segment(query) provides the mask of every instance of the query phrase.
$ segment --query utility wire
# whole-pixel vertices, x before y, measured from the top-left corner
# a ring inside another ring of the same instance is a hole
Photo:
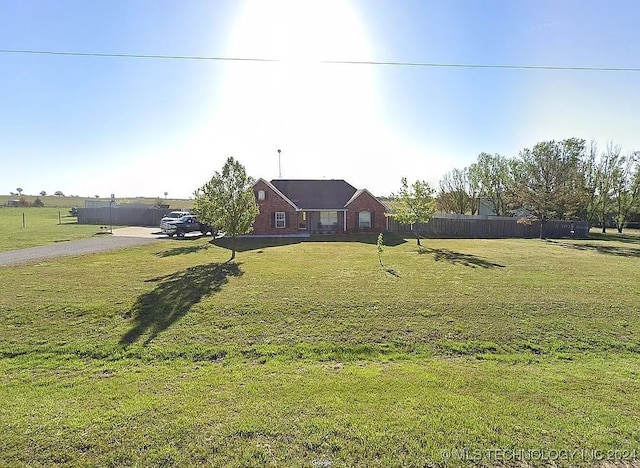
[[[280,62],[283,60],[260,58],[221,57],[201,56],[173,55],[147,54],[138,54],[106,53],[77,52],[59,51],[31,50],[0,49],[0,53],[9,54],[53,55],[58,56],[98,57],[105,58],[122,58],[147,59],[191,60],[226,61],[272,62]]]
[[[443,63],[400,61],[371,61],[349,60],[319,60],[315,63],[327,64],[356,65],[387,66],[412,67],[441,68],[490,69],[539,70],[574,71],[634,72],[640,72],[640,67],[606,67],[584,66],[558,66],[534,65],[486,64]],[[289,60],[268,58],[246,57],[230,57],[208,56],[148,54],[103,53],[36,50],[0,49],[0,53],[5,54],[66,56],[85,57],[117,58],[177,60],[247,62],[285,63]]]

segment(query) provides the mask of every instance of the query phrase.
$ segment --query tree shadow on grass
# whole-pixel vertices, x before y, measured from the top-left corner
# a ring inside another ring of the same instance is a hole
[[[615,241],[623,243],[628,243],[633,244],[640,245],[640,237],[639,235],[619,233],[615,232],[599,233],[589,232],[589,239],[603,241]]]
[[[340,234],[305,237],[238,237],[236,240],[236,250],[239,252],[254,250],[260,250],[265,248],[298,244],[306,242],[355,242],[376,245],[378,233],[359,233],[357,234]],[[393,233],[384,233],[384,245],[389,247],[400,245],[407,241],[403,238]],[[215,245],[226,249],[231,250],[232,246],[232,241],[230,237],[224,237],[215,239],[210,242]]]
[[[176,247],[165,251],[159,252],[156,255],[159,257],[168,257],[182,255],[186,254],[195,253],[201,250],[205,250],[209,248],[209,245],[196,245],[192,246]]]
[[[122,345],[131,344],[137,341],[145,334],[149,335],[145,341],[145,346],[159,334],[168,328],[183,316],[205,296],[220,291],[223,285],[227,283],[229,276],[241,276],[242,272],[237,263],[213,263],[205,265],[199,265],[165,276],[152,279],[146,281],[158,283],[155,289],[140,296],[131,310],[134,326],[119,340]]]
[[[633,257],[640,258],[640,248],[633,248],[627,247],[606,245],[605,243],[601,244],[589,243],[570,243],[551,240],[547,240],[547,242],[566,248],[567,248],[585,251],[592,251],[604,254],[625,257]]]
[[[379,233],[373,232],[363,232],[359,233],[326,235],[321,235],[313,236],[307,239],[308,242],[355,242],[367,244],[376,245],[377,243]],[[383,244],[390,247],[401,245],[407,242],[403,237],[393,232],[385,232],[383,235]]]
[[[435,261],[445,261],[455,265],[460,265],[474,268],[478,267],[487,269],[490,268],[504,268],[505,266],[500,264],[491,262],[479,257],[470,254],[466,254],[445,249],[437,249],[420,247],[418,253],[421,254],[429,254],[433,256]]]
[[[255,250],[260,250],[265,248],[298,244],[306,240],[305,238],[293,237],[278,237],[274,238],[268,237],[261,238],[247,237],[236,238],[236,251],[241,252]],[[232,251],[232,239],[229,237],[223,237],[221,238],[214,239],[210,242],[216,246]]]
[[[386,273],[390,274],[390,275],[398,278],[401,277],[399,273],[397,273],[394,269],[384,266],[386,267],[383,267]]]

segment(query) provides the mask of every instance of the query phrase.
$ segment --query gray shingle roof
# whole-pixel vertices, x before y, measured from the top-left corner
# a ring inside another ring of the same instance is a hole
[[[356,189],[344,180],[309,180],[299,179],[293,180],[281,179],[271,180],[271,184],[274,186],[301,209],[313,210],[316,209],[344,209],[346,204],[356,192]]]

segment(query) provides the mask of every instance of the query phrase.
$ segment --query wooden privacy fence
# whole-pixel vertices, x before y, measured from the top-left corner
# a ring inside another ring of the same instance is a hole
[[[529,225],[517,223],[518,218],[475,215],[477,216],[445,214],[436,214],[430,222],[424,224],[404,225],[399,223],[393,218],[388,218],[388,225],[389,231],[401,233],[418,233],[427,237],[492,238],[537,238],[540,234],[540,223],[536,220]],[[552,238],[588,238],[589,224],[585,221],[551,220],[546,222],[545,237]]]
[[[78,224],[110,225],[135,226],[159,226],[161,218],[172,210],[159,208],[129,208],[118,206],[119,207],[78,208]]]

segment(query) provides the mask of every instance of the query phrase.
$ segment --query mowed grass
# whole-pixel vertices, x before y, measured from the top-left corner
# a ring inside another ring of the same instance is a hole
[[[100,231],[100,227],[93,225],[78,225],[76,217],[71,217],[66,209],[41,207],[35,208],[5,207],[0,210],[0,223],[2,230],[0,237],[0,251],[6,251],[86,238],[95,235]]]
[[[0,237],[0,252],[86,238],[99,234],[105,234],[105,230],[98,225],[78,225],[77,218],[69,215],[69,206],[83,206],[84,199],[76,197],[57,197],[49,196],[40,198],[45,202],[45,207],[10,207],[0,206],[0,224],[3,228]],[[165,200],[161,201],[171,205],[187,209],[192,206],[193,200]],[[133,199],[118,199],[119,203],[140,203],[153,204],[156,199],[140,198]],[[5,199],[13,199],[18,197],[0,196],[0,205],[6,203]],[[25,196],[24,198],[31,202],[37,197],[34,196]]]
[[[328,241],[244,241],[235,263],[226,263],[230,250],[207,239],[175,240],[142,247],[0,269],[0,464],[199,465],[226,466],[451,466],[548,464],[592,466],[596,461],[624,462],[640,455],[640,239],[632,234],[580,240],[425,240],[423,248],[388,235],[383,268],[379,267],[374,237],[339,238]]]
[[[85,207],[85,200],[97,200],[109,202],[109,195],[105,198],[96,198],[93,196],[84,197],[76,196],[59,196],[49,195],[45,196],[33,195],[24,195],[21,197],[17,195],[0,195],[0,206],[5,207],[8,200],[18,200],[22,198],[32,205],[38,197],[42,202],[45,208],[51,208],[66,209],[66,211],[72,207]],[[169,204],[171,209],[191,208],[193,205],[193,200],[164,198],[160,197],[155,198],[151,197],[116,197],[116,202],[123,204],[133,203],[136,204],[154,204],[159,201],[162,204]]]

